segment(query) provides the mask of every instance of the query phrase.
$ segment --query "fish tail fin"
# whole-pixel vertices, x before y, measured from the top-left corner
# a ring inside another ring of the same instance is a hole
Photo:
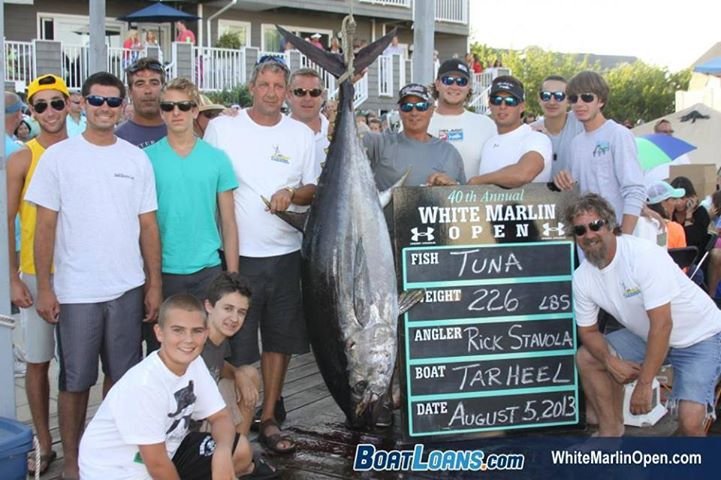
[[[315,63],[330,73],[337,78],[341,77],[347,71],[347,65],[341,55],[329,52],[315,46],[276,24],[277,29],[281,34],[285,40],[290,42],[293,46]],[[375,60],[390,43],[397,30],[395,28],[390,32],[382,37],[363,48],[355,55],[354,64],[354,74],[359,74],[374,62]]]

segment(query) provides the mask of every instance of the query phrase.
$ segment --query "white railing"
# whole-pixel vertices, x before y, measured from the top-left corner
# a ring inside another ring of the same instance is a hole
[[[119,47],[111,47],[107,46],[107,71],[113,74],[122,80],[125,80],[125,69],[139,58],[147,56],[147,51],[145,48],[135,49],[130,49]]]
[[[7,41],[4,42],[6,64],[5,71],[5,81],[9,82],[29,84],[35,76],[34,47],[33,42]]]
[[[393,82],[393,55],[382,55],[378,57],[378,86],[379,96],[389,97],[393,97],[395,93]],[[402,57],[400,63],[402,67],[404,63]]]
[[[413,0],[360,0],[361,3],[367,3],[377,5],[397,7],[410,8]]]
[[[74,90],[80,90],[84,81],[89,76],[88,59],[89,47],[77,45],[63,45],[62,48],[63,56],[62,75],[69,89]]]
[[[220,91],[233,88],[244,83],[246,78],[245,63],[245,50],[204,47],[195,46],[193,50],[193,62],[192,69],[195,83],[201,91]]]
[[[437,21],[453,23],[468,24],[469,14],[469,0],[436,0],[436,11],[435,16]]]
[[[327,92],[333,92],[337,90],[336,82],[336,78],[314,62],[312,62],[309,58],[302,54],[300,56],[300,68],[311,68],[319,72],[321,76],[322,81],[325,88]]]

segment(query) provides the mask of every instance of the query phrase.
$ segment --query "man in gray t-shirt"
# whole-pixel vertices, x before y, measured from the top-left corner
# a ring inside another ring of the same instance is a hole
[[[165,81],[165,73],[163,65],[156,59],[143,57],[126,68],[128,91],[133,107],[133,117],[118,126],[115,133],[119,137],[141,148],[149,146],[167,135],[167,129],[160,114],[160,93]]]
[[[545,78],[539,93],[539,102],[544,114],[543,118],[531,124],[533,129],[546,134],[551,140],[553,152],[553,158],[551,166],[551,173],[552,177],[562,170],[570,169],[571,154],[570,145],[574,137],[583,131],[583,124],[579,122],[574,113],[568,111],[568,100],[566,94],[567,82],[563,76],[552,75]]]

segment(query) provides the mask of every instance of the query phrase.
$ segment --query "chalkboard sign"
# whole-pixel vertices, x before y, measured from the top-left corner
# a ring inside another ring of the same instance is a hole
[[[530,185],[521,189],[505,190],[495,187],[401,188],[394,191],[394,227],[399,277],[403,290],[425,289],[424,299],[403,316],[399,333],[404,404],[403,421],[407,437],[468,434],[484,431],[578,424],[578,379],[575,362],[576,336],[572,305],[573,242],[567,237],[561,214],[570,194],[549,191],[545,185]]]

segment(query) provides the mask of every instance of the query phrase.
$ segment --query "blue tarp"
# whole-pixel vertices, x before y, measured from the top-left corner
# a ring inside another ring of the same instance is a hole
[[[716,57],[702,64],[695,67],[694,70],[696,72],[710,74],[721,74],[721,57]]]

